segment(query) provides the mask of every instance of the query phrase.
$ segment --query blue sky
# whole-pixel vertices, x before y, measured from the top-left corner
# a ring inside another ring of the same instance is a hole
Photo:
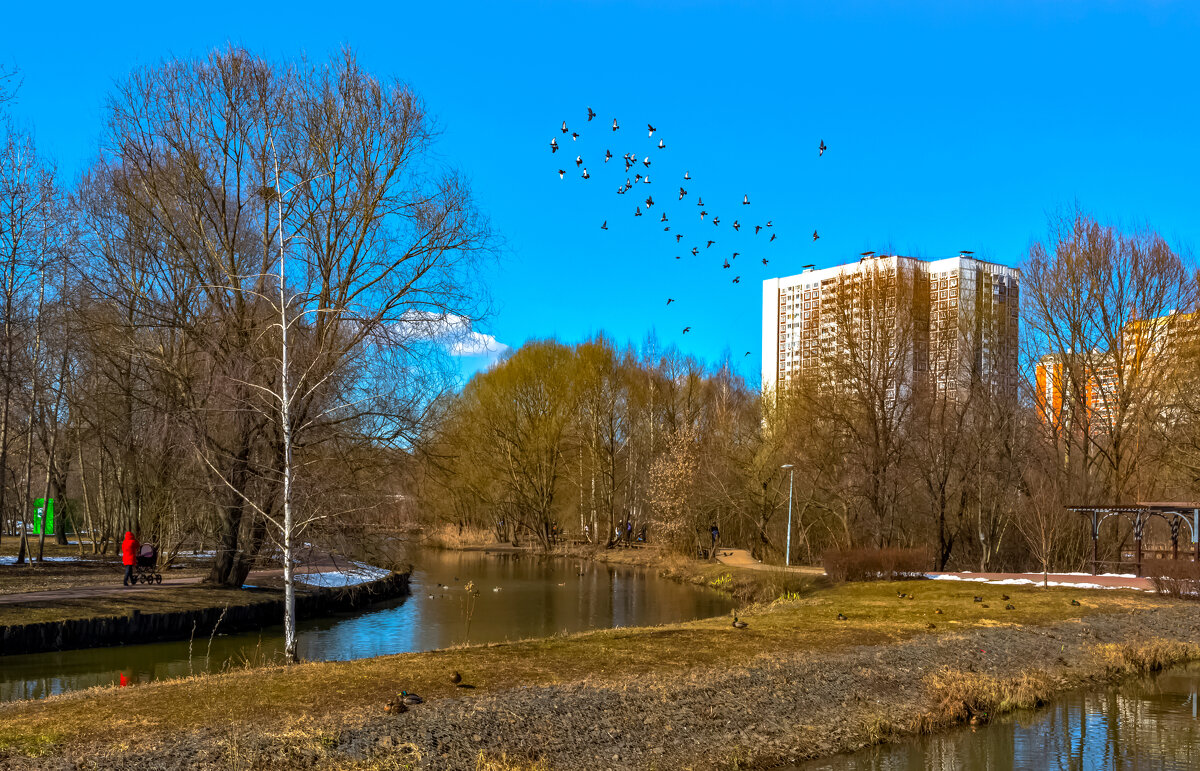
[[[710,360],[728,350],[751,381],[758,382],[762,278],[845,262],[868,249],[943,258],[967,248],[988,259],[1015,265],[1045,229],[1047,213],[1078,203],[1101,218],[1133,226],[1148,223],[1189,252],[1198,237],[1200,88],[1192,49],[1200,34],[1200,9],[1190,3],[720,3],[350,3],[337,5],[296,2],[282,6],[155,4],[8,5],[0,19],[0,63],[19,66],[24,80],[15,113],[70,178],[93,156],[105,94],[132,68],[234,42],[275,58],[326,57],[349,44],[375,73],[399,76],[420,91],[445,131],[438,152],[466,173],[506,247],[484,276],[494,312],[475,326],[508,346],[548,335],[572,342],[603,330],[621,342],[648,334]],[[630,150],[651,158],[650,183],[617,197],[625,176],[619,157]],[[745,225],[773,220],[774,244],[729,228],[735,218]],[[648,193],[656,199],[649,218],[631,216]],[[693,176],[683,205],[676,198],[685,169]],[[577,143],[558,132],[563,120],[583,134]],[[582,153],[592,179],[582,180],[573,162]],[[702,195],[709,215],[701,222],[693,202]],[[728,271],[720,266],[735,250],[742,254]],[[830,150],[820,159],[815,149],[822,138]],[[618,156],[606,166],[601,159],[606,148]],[[552,136],[564,149],[551,156]],[[673,231],[662,233],[662,210]],[[699,244],[698,258],[681,247]],[[600,116],[587,124],[587,106]]]

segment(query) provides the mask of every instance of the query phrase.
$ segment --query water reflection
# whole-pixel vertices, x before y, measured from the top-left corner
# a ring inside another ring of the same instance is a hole
[[[1090,771],[1094,769],[1200,769],[1200,733],[1197,715],[1200,667],[1187,667],[1099,692],[1079,692],[1065,696],[1048,708],[999,721],[986,727],[963,729],[801,765],[801,771],[949,771],[953,769],[1054,769],[1060,771]]]
[[[502,641],[601,628],[660,624],[724,614],[732,608],[729,599],[713,591],[661,579],[648,570],[520,555],[491,556],[478,553],[428,552],[416,555],[410,597],[375,605],[364,611],[332,615],[300,623],[297,650],[307,660],[342,660],[438,648],[468,642],[464,584],[472,580],[479,592],[470,624],[470,643]],[[214,637],[183,641],[50,653],[0,657],[0,701],[41,698],[70,690],[118,684],[122,673],[131,684],[271,660],[282,653],[282,627],[271,627],[260,632]]]

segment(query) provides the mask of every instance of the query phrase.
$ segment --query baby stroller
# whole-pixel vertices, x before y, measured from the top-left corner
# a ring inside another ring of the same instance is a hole
[[[162,584],[162,574],[157,572],[157,559],[158,549],[152,544],[142,544],[136,556],[136,563],[134,567],[134,579],[135,583],[156,584]]]

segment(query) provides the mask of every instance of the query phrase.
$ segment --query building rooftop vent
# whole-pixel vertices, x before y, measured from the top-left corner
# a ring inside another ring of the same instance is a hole
[[[960,250],[959,255],[961,257],[970,257],[975,253],[970,250]]]
[[[806,273],[811,272],[815,270],[815,265],[813,264],[802,265],[802,273]]]

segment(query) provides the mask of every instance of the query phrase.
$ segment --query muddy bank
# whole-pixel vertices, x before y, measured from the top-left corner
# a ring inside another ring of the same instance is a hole
[[[538,764],[545,769],[647,769],[770,768],[859,748],[916,728],[933,708],[929,686],[946,668],[1009,678],[1036,671],[1048,677],[1058,691],[1115,678],[1111,659],[1100,654],[1103,644],[1158,639],[1192,642],[1200,638],[1200,609],[1184,604],[1142,611],[1096,616],[1044,626],[997,626],[919,637],[901,643],[854,647],[835,652],[762,655],[745,666],[694,669],[681,673],[563,683],[559,685],[466,691],[451,698],[433,699],[400,715],[354,715],[289,730],[245,721],[234,727],[164,737],[152,753],[127,754],[110,746],[94,754],[84,747],[64,748],[66,757],[0,760],[0,768],[72,768],[86,760],[128,768],[157,769],[209,768],[229,761],[231,739],[240,762],[252,766],[278,768],[368,767],[387,768],[475,769],[481,756]]]
[[[74,619],[19,625],[0,626],[0,656],[116,645],[132,641],[146,642],[206,637],[216,629],[225,633],[249,630],[278,623],[283,614],[283,599],[278,598],[238,605],[145,614],[134,608],[129,615]],[[382,578],[349,587],[321,588],[297,592],[296,604],[298,617],[309,617],[337,611],[350,610],[378,601],[402,595],[408,591],[409,572],[394,573]]]

